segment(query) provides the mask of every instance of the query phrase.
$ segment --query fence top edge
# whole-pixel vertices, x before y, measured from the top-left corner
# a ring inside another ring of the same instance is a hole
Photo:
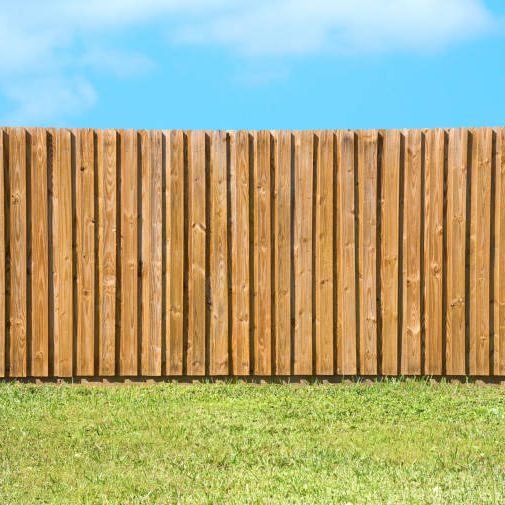
[[[188,134],[202,132],[208,134],[215,132],[221,132],[229,134],[235,134],[239,132],[243,132],[251,134],[256,134],[262,132],[267,132],[271,134],[276,134],[282,132],[300,133],[307,132],[311,132],[315,134],[320,134],[324,132],[330,132],[337,133],[341,132],[368,133],[385,133],[390,131],[395,132],[423,132],[440,130],[448,132],[458,130],[467,130],[471,131],[484,130],[504,130],[505,126],[461,126],[414,128],[359,128],[355,129],[343,128],[287,129],[191,129],[177,128],[173,129],[121,128],[91,128],[85,127],[81,128],[77,127],[52,127],[16,126],[0,125],[0,130],[7,133],[24,131],[28,133],[32,133],[38,131],[55,132],[62,131],[68,131],[72,133],[83,131],[88,131],[97,133],[104,132],[129,133],[134,132],[138,133],[161,132],[166,134],[172,132],[182,132]]]

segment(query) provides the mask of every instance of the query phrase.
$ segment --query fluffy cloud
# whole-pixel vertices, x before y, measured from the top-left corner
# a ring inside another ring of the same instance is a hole
[[[259,0],[94,0],[19,0],[15,2],[0,0],[0,92],[11,109],[3,118],[13,124],[50,122],[80,114],[96,102],[96,94],[89,71],[110,72],[124,77],[135,71],[146,71],[154,65],[147,56],[110,45],[110,40],[121,40],[122,33],[130,35],[138,28],[148,26],[167,35],[170,44],[218,45],[246,58],[281,57],[288,55],[307,55],[324,52],[339,54],[354,54],[395,51],[432,51],[471,37],[475,37],[492,30],[496,21],[482,0]]]

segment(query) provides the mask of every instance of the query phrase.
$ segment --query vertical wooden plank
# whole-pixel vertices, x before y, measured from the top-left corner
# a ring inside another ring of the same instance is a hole
[[[98,229],[98,277],[99,281],[98,294],[98,319],[99,369],[98,373],[102,376],[110,376],[115,374],[115,337],[116,287],[116,182],[116,130],[97,131],[97,153]]]
[[[316,368],[315,373],[319,375],[332,375],[334,370],[334,344],[333,340],[334,328],[333,293],[334,286],[333,282],[335,275],[333,269],[334,263],[333,253],[334,239],[333,235],[334,211],[333,207],[334,193],[334,132],[325,130],[319,133],[318,152],[316,209],[315,256],[315,280],[316,290],[315,297],[316,301],[315,308],[315,336]]]
[[[337,374],[352,375],[357,373],[356,350],[356,303],[355,238],[355,168],[354,145],[354,133],[350,131],[338,131],[337,164]]]
[[[376,131],[362,131],[358,133],[358,169],[359,191],[359,273],[360,333],[360,373],[366,375],[375,375],[377,371],[377,322],[376,263],[377,189],[377,173],[378,167],[377,162],[378,136]]]
[[[48,340],[49,304],[48,277],[49,273],[48,254],[48,197],[47,174],[47,157],[46,130],[40,128],[30,129],[31,145],[31,236],[32,240],[31,265],[31,297],[32,301],[31,324],[32,333],[31,364],[31,376],[39,377],[48,376],[48,359],[49,345]]]
[[[466,217],[468,146],[468,131],[464,129],[451,129],[448,134],[447,201],[447,304],[446,329],[446,375],[465,375],[465,305],[466,301],[465,288]]]
[[[188,165],[189,172],[188,177],[189,184],[188,191],[189,210],[188,223],[189,227],[188,234],[188,305],[189,309],[188,322],[187,375],[205,375],[205,313],[206,309],[205,290],[206,264],[206,150],[206,136],[204,131],[194,131],[189,134]]]
[[[232,286],[232,354],[233,375],[248,375],[250,370],[249,342],[250,328],[250,284],[249,241],[250,232],[249,221],[249,181],[250,177],[249,154],[249,135],[247,131],[239,131],[230,134],[230,184],[231,208]]]
[[[142,321],[141,364],[142,374],[148,376],[161,376],[162,302],[162,134],[158,131],[143,131],[139,132],[141,147],[142,196],[141,200],[142,246]]]
[[[5,196],[4,177],[8,167],[7,163],[8,153],[8,145],[6,141],[7,134],[4,129],[0,129],[0,165],[1,169],[0,174],[0,378],[5,376],[6,341],[5,337],[6,331],[5,311],[6,307],[5,299],[6,287],[5,279],[6,255],[5,228]]]
[[[275,190],[274,194],[275,216],[274,240],[275,244],[275,353],[275,375],[289,375],[291,371],[291,303],[292,295],[291,274],[291,216],[292,158],[293,134],[289,131],[279,131],[275,137]]]
[[[53,261],[54,303],[54,376],[59,377],[65,377],[72,376],[73,372],[72,356],[73,350],[73,275],[72,252],[72,182],[71,133],[67,130],[52,130],[51,137],[52,157],[53,230]]]
[[[294,202],[294,260],[295,282],[295,310],[294,333],[294,375],[309,375],[313,373],[312,366],[312,316],[313,312],[312,291],[312,241],[313,189],[314,135],[312,131],[304,131],[295,133],[295,174],[294,189],[295,193]]]
[[[94,375],[94,224],[95,220],[94,211],[94,132],[89,129],[75,130],[76,140],[76,174],[75,178],[76,188],[76,220],[77,292],[77,324],[76,375]]]
[[[425,270],[425,374],[432,375],[442,375],[442,358],[443,302],[442,298],[443,264],[443,218],[445,143],[445,132],[441,129],[436,129],[425,132],[425,227],[424,231],[425,235],[425,258],[424,262]]]
[[[121,261],[121,320],[120,343],[120,360],[119,367],[121,375],[136,375],[138,371],[137,341],[138,337],[138,318],[137,314],[138,306],[138,254],[137,225],[138,217],[137,156],[137,133],[132,130],[121,131]]]
[[[383,132],[383,138],[381,218],[381,287],[382,331],[382,375],[396,375],[398,371],[398,316],[399,312],[398,295],[399,266],[400,186],[400,170],[401,148],[400,133],[397,129]]]
[[[271,274],[271,217],[270,212],[271,190],[271,173],[270,132],[266,131],[255,132],[254,181],[254,312],[255,317],[254,334],[254,345],[255,355],[254,374],[259,375],[271,375],[271,325],[272,321]]]
[[[404,130],[406,150],[405,158],[404,197],[403,259],[403,317],[402,340],[401,373],[407,375],[417,375],[421,373],[421,211],[421,206],[422,136],[420,130]]]
[[[167,286],[167,316],[166,367],[168,375],[181,375],[183,371],[183,326],[184,260],[184,141],[183,132],[179,130],[173,130],[166,133],[168,145],[168,162],[166,179],[167,183],[166,213],[167,219],[167,263],[168,269],[166,278]]]
[[[21,128],[10,129],[9,136],[9,164],[10,202],[10,272],[11,276],[10,289],[10,369],[9,373],[11,377],[25,377],[27,372],[27,298],[26,287],[27,263],[26,195],[26,131]]]
[[[505,375],[505,152],[505,128],[500,128],[496,130],[495,171],[495,186],[496,190],[495,197],[494,219],[495,229],[494,286],[495,299],[494,310],[494,375]]]
[[[210,351],[209,356],[210,360],[209,371],[211,375],[228,375],[228,288],[227,255],[227,147],[226,132],[220,131],[213,131],[211,139],[210,175]]]
[[[470,354],[469,359],[471,375],[489,375],[490,305],[490,224],[491,198],[491,168],[492,146],[492,130],[488,128],[473,130],[472,172],[470,247]]]

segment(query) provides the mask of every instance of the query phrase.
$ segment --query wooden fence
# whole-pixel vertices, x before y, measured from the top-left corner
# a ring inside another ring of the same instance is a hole
[[[505,376],[505,153],[505,129],[474,129],[379,131],[207,131],[57,130],[4,128],[0,137],[0,210],[0,301],[0,377],[158,376],[265,376],[404,375]]]

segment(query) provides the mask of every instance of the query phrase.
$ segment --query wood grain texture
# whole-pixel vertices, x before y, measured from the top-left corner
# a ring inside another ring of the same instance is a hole
[[[337,161],[337,298],[337,373],[341,375],[353,375],[357,373],[356,296],[356,257],[355,222],[355,176],[354,133],[350,131],[339,131],[338,136]]]
[[[441,375],[443,370],[443,349],[442,345],[443,331],[443,229],[444,191],[445,139],[445,132],[440,129],[426,131],[425,137],[425,206],[424,210],[425,220],[424,234],[425,254],[424,266],[425,272],[425,374],[432,375]]]
[[[142,316],[141,369],[142,374],[148,376],[160,376],[162,371],[162,244],[162,158],[163,140],[162,133],[158,131],[140,131],[142,194],[141,200],[142,204],[141,218],[142,228],[141,254],[142,268]],[[182,355],[180,365],[182,370]]]
[[[94,233],[95,218],[94,213],[94,132],[88,128],[74,131],[76,142],[76,156],[75,191],[76,199],[75,224],[76,228],[77,306],[77,327],[76,374],[82,376],[89,376],[94,375]]]
[[[97,156],[98,240],[98,321],[98,341],[99,351],[98,374],[105,376],[115,375],[115,347],[116,323],[115,319],[116,309],[116,259],[117,237],[117,195],[116,182],[117,178],[116,167],[117,160],[116,151],[116,130],[97,131]]]
[[[184,298],[184,208],[184,136],[181,130],[173,130],[166,133],[167,141],[167,173],[166,177],[167,191],[166,205],[167,225],[167,274],[166,278],[167,286],[166,290],[167,296],[167,314],[166,369],[168,375],[181,375],[183,371],[183,342]]]
[[[336,272],[334,272],[334,188],[335,178],[334,155],[334,133],[330,131],[321,131],[318,136],[318,152],[317,157],[318,163],[316,173],[316,224],[314,250],[315,258],[315,340],[316,362],[315,373],[319,375],[332,375],[334,368],[334,280]]]
[[[71,135],[68,130],[52,130],[51,136],[52,181],[53,237],[53,270],[52,274],[54,297],[54,373],[55,377],[68,377],[73,375],[73,326],[74,320],[73,297],[72,207],[72,182]]]
[[[469,354],[470,374],[475,375],[489,375],[490,316],[490,250],[491,174],[492,140],[492,129],[485,128],[472,131],[473,143],[473,154],[471,178],[472,187],[471,196],[470,261],[470,347]]]
[[[399,300],[398,296],[399,270],[400,191],[401,176],[400,171],[401,145],[400,132],[396,130],[383,132],[382,184],[381,209],[381,305],[382,331],[382,375],[396,375],[398,371],[398,341],[399,335],[398,330]]]
[[[202,131],[192,131],[189,137],[188,190],[189,212],[188,221],[189,225],[188,236],[188,305],[189,309],[188,321],[187,374],[192,375],[205,375],[205,348],[206,276],[206,142],[206,134]]]
[[[120,241],[121,275],[121,292],[120,296],[121,310],[121,323],[119,356],[120,360],[119,365],[120,374],[128,376],[138,375],[138,235],[138,159],[137,152],[138,144],[137,133],[132,130],[125,130],[120,132],[121,136],[120,156],[121,184],[120,192],[121,206],[121,234]]]
[[[313,131],[207,132],[18,128],[5,128],[0,137],[0,292],[0,373],[0,377],[171,376],[367,375],[505,376],[505,203],[505,129],[499,128],[369,131]]]
[[[467,204],[468,139],[468,131],[464,129],[451,129],[448,133],[447,203],[447,304],[446,327],[446,374],[451,375],[465,375],[465,306],[466,302],[465,279],[466,224]]]
[[[251,171],[250,162],[249,133],[245,131],[230,132],[230,176],[231,220],[232,276],[231,280],[232,300],[232,374],[242,376],[249,375],[250,371],[250,279],[250,211],[249,199]]]
[[[291,348],[292,326],[291,322],[292,302],[292,292],[291,273],[292,269],[291,258],[291,225],[292,211],[292,168],[294,141],[292,133],[288,131],[278,131],[275,136],[275,195],[274,199],[275,211],[274,237],[275,247],[275,375],[291,375]]]
[[[403,310],[401,370],[404,375],[419,375],[421,371],[421,226],[422,150],[422,135],[420,130],[410,130],[404,132],[405,138],[404,213],[403,246]]]
[[[312,375],[312,323],[313,311],[312,288],[312,258],[313,190],[314,136],[313,131],[295,132],[295,142],[294,219],[294,250],[293,254],[295,278],[295,288],[294,351],[294,375]]]
[[[494,374],[501,376],[505,375],[505,151],[505,128],[498,128],[496,133],[494,160],[495,175],[494,240],[495,251],[494,256],[494,294],[495,298],[494,309]]]
[[[5,199],[5,175],[8,170],[8,140],[6,131],[0,128],[0,221],[0,377],[4,377],[6,370],[5,364],[6,356],[6,321],[5,317],[6,313],[6,241],[6,226]]]
[[[376,291],[377,237],[377,174],[378,134],[376,130],[358,132],[358,152],[359,208],[358,212],[359,228],[359,302],[360,324],[360,373],[366,375],[375,375],[377,371],[377,295]]]
[[[227,253],[227,184],[228,180],[227,169],[227,134],[223,131],[214,131],[211,138],[210,177],[211,188],[210,199],[210,298],[210,361],[209,370],[211,375],[228,375],[228,276]]]
[[[26,176],[27,170],[26,161],[26,132],[22,127],[9,130],[9,164],[10,202],[10,318],[9,326],[10,330],[10,365],[9,376],[14,377],[25,377],[27,372],[27,251],[26,188]]]
[[[254,375],[271,375],[272,320],[272,302],[271,281],[272,277],[271,252],[271,192],[272,188],[271,165],[271,134],[267,131],[260,131],[255,133],[254,180],[254,311],[255,320],[254,329]]]
[[[44,377],[48,376],[49,358],[49,266],[48,241],[49,236],[48,219],[48,177],[47,154],[47,132],[43,129],[30,129],[31,155],[30,185],[31,189],[31,266],[31,329],[32,333],[31,346],[31,376]]]

